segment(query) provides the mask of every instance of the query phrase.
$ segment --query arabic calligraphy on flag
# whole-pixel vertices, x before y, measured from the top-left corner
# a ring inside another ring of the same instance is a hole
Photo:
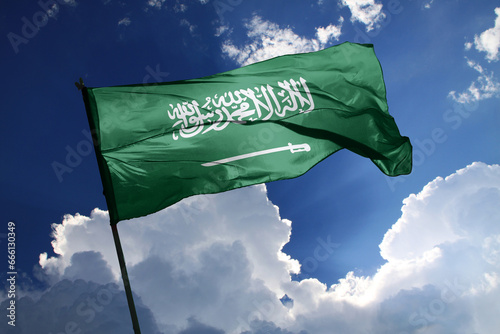
[[[261,120],[266,122],[274,115],[282,118],[293,112],[311,112],[314,108],[314,102],[305,79],[301,77],[297,80],[291,79],[276,82],[280,90],[276,91],[270,84],[262,85],[251,88],[242,88],[237,90],[223,92],[219,95],[209,96],[204,99],[205,103],[200,107],[200,103],[196,100],[179,102],[175,106],[169,103],[168,117],[176,122],[173,125],[174,131],[172,135],[174,140],[179,139],[179,135],[185,139],[200,134],[204,134],[212,130],[221,131],[232,122],[241,122]],[[202,113],[200,109],[207,112]]]

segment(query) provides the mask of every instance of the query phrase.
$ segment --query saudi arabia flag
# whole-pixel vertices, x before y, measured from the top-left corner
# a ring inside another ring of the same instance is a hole
[[[203,78],[147,85],[133,85],[97,88],[83,88],[83,95],[91,129],[94,136],[96,153],[112,225],[122,220],[146,215],[160,210],[186,197],[197,194],[215,193],[255,184],[300,176],[326,157],[343,148],[368,158],[386,175],[393,176],[411,173],[412,148],[408,138],[401,136],[394,120],[388,112],[385,87],[381,67],[371,45],[344,43],[318,52],[282,56],[234,70]]]

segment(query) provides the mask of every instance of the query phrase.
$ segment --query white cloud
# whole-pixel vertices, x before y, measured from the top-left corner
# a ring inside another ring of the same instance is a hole
[[[496,61],[499,59],[500,37],[500,6],[494,10],[497,16],[495,22],[495,26],[483,32],[479,36],[475,34],[474,43],[477,50],[483,52],[487,52],[486,58],[490,61]]]
[[[380,247],[382,257],[390,262],[397,261],[407,261],[420,259],[432,253],[437,253],[436,249],[443,246],[449,250],[452,244],[466,243],[480,247],[487,240],[492,241],[491,236],[500,235],[500,227],[497,223],[500,218],[500,208],[493,205],[500,197],[500,166],[496,165],[490,166],[480,163],[475,163],[445,178],[439,177],[425,186],[423,190],[417,195],[413,194],[403,201],[402,216],[385,235]],[[468,271],[467,267],[459,270]]]
[[[351,13],[351,22],[360,22],[366,25],[366,30],[369,31],[375,28],[385,17],[385,15],[382,10],[383,6],[381,3],[376,3],[375,0],[341,0],[341,5],[346,6],[350,9]]]
[[[219,37],[223,34],[231,31],[227,25],[221,25],[216,28],[215,36],[218,37]]]
[[[0,332],[5,333],[27,334],[38,333],[90,333],[97,334],[120,333],[132,333],[130,316],[125,295],[115,283],[101,284],[78,279],[74,281],[64,280],[56,283],[38,298],[25,297],[17,299],[16,306],[17,310],[15,328],[9,325],[4,320],[0,324]],[[138,316],[141,320],[141,330],[145,333],[159,334],[158,328],[150,311],[143,304],[137,295],[135,299]],[[8,299],[1,303],[2,310],[7,308]]]
[[[298,262],[279,252],[282,246],[287,243],[291,232],[290,222],[280,220],[277,208],[267,199],[265,186],[254,186],[237,191],[210,196],[192,197],[154,215],[140,219],[119,223],[119,229],[133,289],[152,310],[159,324],[179,330],[186,326],[188,317],[195,316],[197,320],[209,326],[227,329],[246,329],[258,313],[258,306],[273,311],[261,319],[278,323],[286,318],[286,309],[279,301],[283,294],[281,287],[283,281],[289,279],[289,272],[298,272]],[[63,223],[55,226],[53,247],[59,258],[49,258],[45,255],[41,256],[40,263],[46,273],[53,278],[77,278],[77,273],[83,274],[83,258],[92,255],[89,251],[101,253],[113,275],[113,282],[120,282],[115,250],[110,233],[107,213],[95,209],[90,218],[79,215],[65,217]],[[76,261],[74,256],[87,252]],[[103,275],[99,275],[99,282],[103,281]]]
[[[430,9],[432,4],[434,1],[435,0],[430,0],[430,1],[428,0],[428,1],[424,3],[423,8],[426,9]]]
[[[161,9],[163,7],[166,0],[147,0],[147,4],[150,8],[151,7],[158,9]]]
[[[401,217],[387,233],[380,245],[382,256],[388,261],[371,277],[357,277],[351,272],[345,278],[328,289],[315,279],[289,283],[286,293],[295,301],[291,311],[301,326],[312,333],[329,333],[328,328],[336,328],[339,333],[395,333],[494,332],[500,321],[487,318],[493,311],[484,312],[500,294],[498,283],[500,263],[498,238],[500,231],[500,166],[489,166],[481,163],[475,163],[445,178],[440,177],[426,185],[422,191],[405,199]]]
[[[129,26],[131,23],[131,21],[129,17],[125,17],[118,22],[119,27],[120,25]]]
[[[338,26],[331,24],[324,28],[322,27],[316,28],[317,32],[316,31],[316,35],[321,44],[326,44],[332,40],[336,40],[338,41],[341,34],[341,29],[344,18],[342,16],[339,20],[339,24]]]
[[[452,99],[459,103],[468,103],[475,102],[486,99],[494,97],[500,97],[500,83],[495,77],[493,72],[490,73],[479,64],[473,60],[467,59],[467,65],[475,70],[479,73],[478,78],[470,84],[466,91],[457,94],[457,91],[452,91],[448,94]]]
[[[387,232],[380,246],[381,254],[386,261],[373,276],[362,277],[349,273],[336,284],[329,287],[314,278],[291,282],[290,273],[298,270],[298,263],[280,251],[291,234],[291,223],[280,218],[278,210],[268,199],[265,186],[260,185],[214,195],[191,197],[153,215],[118,224],[133,289],[137,296],[140,321],[154,334],[156,326],[164,334],[214,333],[275,334],[388,333],[494,333],[500,325],[498,301],[500,291],[500,166],[474,163],[445,178],[439,177],[425,186],[420,193],[411,195],[403,201],[402,216]],[[83,328],[99,334],[105,330],[106,318],[112,324],[119,322],[122,329],[128,324],[123,291],[116,291],[115,283],[120,284],[119,272],[106,211],[94,210],[90,217],[67,215],[62,223],[54,226],[54,251],[59,255],[56,259],[41,255],[40,263],[53,285],[37,300],[28,298],[18,301],[26,305],[28,330],[31,319],[45,331],[62,330],[65,323],[73,321]],[[96,296],[102,288],[101,296],[100,311],[94,311],[96,321],[86,322],[80,304]],[[294,300],[285,306],[278,300],[285,294]],[[58,321],[55,314],[63,314]]]
[[[222,51],[241,65],[245,65],[283,55],[307,52],[317,51],[324,47],[330,40],[339,40],[343,18],[340,18],[338,27],[332,24],[326,27],[316,28],[316,38],[309,39],[298,35],[290,28],[280,28],[277,24],[264,20],[258,16],[254,16],[245,26],[248,30],[247,35],[250,39],[250,43],[242,47],[235,46],[232,41],[228,40],[223,43]]]

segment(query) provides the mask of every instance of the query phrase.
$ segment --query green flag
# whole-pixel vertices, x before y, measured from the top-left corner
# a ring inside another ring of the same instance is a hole
[[[343,148],[368,158],[386,175],[393,176],[410,173],[412,160],[410,139],[401,136],[393,118],[389,115],[381,67],[371,45],[345,43],[317,52],[282,56],[226,72],[202,78],[156,84],[120,86],[82,89],[90,126],[94,136],[96,153],[112,225],[122,220],[143,216],[160,210],[186,197],[197,194],[215,193],[255,184],[300,176],[326,157]]]

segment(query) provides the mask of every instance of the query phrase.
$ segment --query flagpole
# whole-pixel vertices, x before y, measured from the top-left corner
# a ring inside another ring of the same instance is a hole
[[[111,227],[120,268],[130,313],[133,327],[134,331],[134,334],[141,334],[139,323],[137,315],[127,271],[123,252],[117,228],[117,221],[111,220]],[[95,132],[95,125],[89,115],[86,102],[86,107],[89,124],[92,131],[93,142],[94,144],[96,155],[99,150],[97,145],[98,141]],[[79,78],[79,82],[75,82],[75,86],[82,92],[85,101],[86,88],[82,78]],[[98,158],[97,160],[101,174],[102,179],[102,167]],[[106,196],[106,202],[108,199]],[[108,207],[109,209],[109,202]]]
[[[131,317],[134,331],[135,334],[141,334],[137,315],[134,302],[131,288],[128,276],[124,257],[119,236],[117,228],[117,224],[112,224],[111,227],[120,266],[122,278],[124,285]]]

